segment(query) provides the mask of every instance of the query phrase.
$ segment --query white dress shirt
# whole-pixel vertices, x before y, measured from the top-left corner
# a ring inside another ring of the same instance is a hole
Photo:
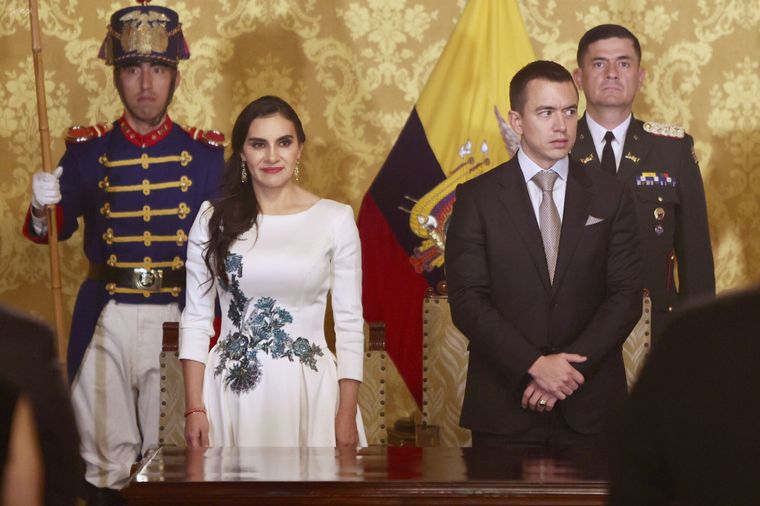
[[[620,165],[621,159],[623,155],[623,146],[629,125],[630,125],[633,116],[630,113],[627,118],[620,124],[611,130],[615,138],[612,142],[612,147],[615,157],[615,166],[617,171]],[[593,120],[589,114],[585,115],[587,122],[597,154],[598,160],[602,161],[602,152],[606,142],[604,138],[608,130]]]
[[[517,154],[520,167],[523,173],[531,202],[537,222],[540,226],[539,212],[539,208],[543,195],[541,188],[532,179],[538,172],[544,170],[534,162],[520,149]],[[567,156],[558,161],[551,167],[547,170],[552,170],[557,173],[559,177],[555,181],[552,194],[561,221],[563,216],[564,204],[566,189],[566,182],[569,170],[569,160]]]

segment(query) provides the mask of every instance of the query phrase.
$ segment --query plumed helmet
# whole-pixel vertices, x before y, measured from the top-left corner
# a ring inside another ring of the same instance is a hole
[[[145,61],[159,63],[176,67],[179,61],[189,59],[190,53],[182,31],[182,27],[177,13],[168,7],[146,5],[150,0],[142,0],[139,5],[120,9],[111,16],[106,35],[98,55],[106,64],[118,67]]]

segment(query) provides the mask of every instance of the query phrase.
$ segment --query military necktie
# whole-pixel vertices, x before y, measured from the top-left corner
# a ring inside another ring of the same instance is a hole
[[[613,132],[607,131],[604,137],[605,143],[602,153],[601,165],[604,171],[613,176],[615,176],[617,172],[614,152],[612,146],[612,142],[615,138]]]
[[[542,170],[532,177],[542,192],[542,199],[539,206],[539,224],[548,268],[550,280],[553,284],[553,279],[555,270],[558,252],[561,226],[561,220],[556,206],[553,199],[553,187],[558,174],[552,170]]]

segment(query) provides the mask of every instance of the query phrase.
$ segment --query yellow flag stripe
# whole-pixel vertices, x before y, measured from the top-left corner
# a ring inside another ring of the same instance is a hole
[[[433,71],[417,103],[416,108],[430,145],[447,177],[463,161],[458,150],[467,140],[471,140],[473,156],[481,157],[481,146],[486,140],[491,168],[507,160],[509,155],[501,136],[494,109],[497,105],[505,119],[509,110],[508,89],[511,78],[518,70],[535,58],[516,0],[470,0],[466,6],[456,28]]]

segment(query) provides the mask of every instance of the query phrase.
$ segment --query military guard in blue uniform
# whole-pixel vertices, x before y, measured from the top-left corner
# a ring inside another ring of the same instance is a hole
[[[691,137],[680,127],[636,119],[632,113],[633,100],[645,77],[645,70],[640,67],[641,51],[639,41],[630,31],[620,25],[601,25],[589,30],[579,42],[575,80],[586,96],[587,108],[578,125],[578,134],[571,156],[586,166],[605,171],[616,176],[634,191],[642,248],[644,285],[652,300],[652,323],[653,339],[660,334],[672,310],[687,299],[715,295],[714,265],[710,240],[704,188]]]
[[[214,195],[223,163],[223,135],[180,126],[171,120],[166,111],[180,78],[177,63],[190,56],[177,13],[165,7],[142,5],[122,9],[113,14],[99,56],[114,67],[114,82],[126,110],[121,118],[111,124],[70,128],[65,153],[55,174],[36,173],[33,178],[33,198],[23,232],[35,242],[46,242],[47,224],[43,206],[57,203],[60,240],[68,239],[78,228],[78,218],[84,218],[84,248],[90,267],[76,299],[68,355],[68,369],[74,407],[82,439],[81,451],[86,464],[87,504],[118,504],[121,500],[117,490],[126,485],[131,465],[149,445],[157,444],[159,413],[159,359],[163,321],[178,320],[184,300],[186,244],[189,230],[201,203]]]

